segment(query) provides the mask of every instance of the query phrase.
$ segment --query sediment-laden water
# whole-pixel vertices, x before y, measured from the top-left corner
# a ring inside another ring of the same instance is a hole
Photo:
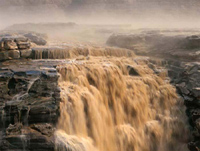
[[[58,66],[56,70],[60,73],[59,85],[61,88],[60,116],[55,134],[56,144],[56,150],[61,151],[148,151],[186,151],[188,146],[186,146],[188,137],[187,130],[187,121],[185,115],[185,109],[183,103],[176,94],[175,88],[166,81],[164,77],[159,77],[143,62],[137,63],[133,58],[95,57],[89,57],[82,60],[74,61],[72,63]]]

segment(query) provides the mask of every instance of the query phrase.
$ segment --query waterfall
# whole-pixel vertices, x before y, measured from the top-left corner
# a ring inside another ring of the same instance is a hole
[[[114,56],[118,57],[123,56],[129,57],[127,56],[133,56],[135,55],[132,51],[127,49],[113,48],[91,47],[93,46],[85,46],[83,47],[71,47],[61,48],[57,47],[53,48],[34,48],[33,51],[33,59],[60,59],[73,58],[83,56]]]
[[[158,76],[143,62],[136,63],[133,58],[117,57],[91,57],[84,60],[78,60],[65,65],[60,65],[56,68],[60,75],[59,84],[61,88],[61,92],[60,115],[55,133],[56,151],[187,151],[188,132],[187,131],[187,119],[185,115],[185,109],[182,100],[177,96],[175,88],[162,78]],[[131,74],[130,70],[134,70],[134,74]]]

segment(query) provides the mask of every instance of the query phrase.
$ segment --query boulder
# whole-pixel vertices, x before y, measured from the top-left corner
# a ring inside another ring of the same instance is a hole
[[[29,49],[31,45],[30,40],[29,42],[28,38],[22,37],[8,37],[6,38],[2,38],[2,40],[0,42],[0,50],[8,50],[23,49]]]
[[[20,50],[21,57],[24,58],[31,58],[32,56],[32,49],[22,49],[24,50]]]
[[[16,36],[15,41],[17,44],[23,42],[28,42],[30,40],[28,38],[21,36],[19,37],[17,37]]]
[[[32,33],[28,33],[28,34],[23,35],[28,38],[29,40],[30,38],[30,41],[38,45],[46,45],[47,41],[44,39],[45,38],[37,34]]]
[[[29,49],[31,45],[30,42],[19,42],[21,43],[17,43],[18,49]]]
[[[16,37],[14,41],[15,41],[18,47],[18,49],[29,49],[31,45],[31,44],[28,38],[24,37]]]
[[[17,45],[14,40],[13,38],[4,38],[0,41],[3,42],[3,48],[6,50],[13,50],[18,49]]]
[[[9,126],[6,130],[6,135],[14,135],[21,134],[21,130],[23,126],[21,123],[17,123],[13,125],[11,123]]]
[[[186,37],[186,48],[191,49],[200,48],[200,36],[194,35]]]
[[[20,52],[17,50],[12,50],[8,51],[1,51],[0,54],[0,61],[2,61],[12,59],[16,59],[20,58]]]
[[[133,67],[129,65],[127,65],[127,68],[129,75],[134,76],[140,76],[140,73]]]
[[[7,60],[9,59],[8,54],[8,52],[6,51],[1,51],[0,54],[0,61]]]
[[[16,59],[20,58],[20,54],[19,50],[10,50],[12,51],[8,51],[8,55],[9,59]]]
[[[14,36],[12,37],[1,38],[3,39],[0,42],[0,61],[12,59],[17,59],[21,57],[24,58],[29,58],[32,56],[32,52],[31,48],[30,50],[31,44],[28,38],[21,36]]]

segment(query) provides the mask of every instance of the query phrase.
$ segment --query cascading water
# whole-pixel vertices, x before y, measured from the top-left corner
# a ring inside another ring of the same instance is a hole
[[[122,56],[131,57],[136,55],[131,51],[127,49],[113,48],[107,48],[88,46],[82,46],[80,47],[76,47],[54,48],[45,48],[33,49],[33,58],[36,59],[61,59],[72,58],[80,56],[89,56],[87,55],[96,56],[113,56],[120,57]]]
[[[167,82],[153,73],[153,72],[147,65],[134,62],[133,58],[93,57],[85,60],[81,60],[65,65],[58,66],[57,69],[60,74],[59,84],[62,89],[61,94],[62,101],[60,104],[60,116],[55,134],[56,144],[56,150],[59,151],[141,151],[187,151],[187,124],[182,101],[177,97],[175,89]],[[130,70],[134,70],[136,74],[130,74]]]

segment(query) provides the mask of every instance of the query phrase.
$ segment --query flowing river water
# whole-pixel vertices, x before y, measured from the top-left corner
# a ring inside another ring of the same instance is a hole
[[[158,76],[143,62],[137,63],[133,58],[121,57],[89,57],[69,64],[57,66],[57,70],[60,75],[59,84],[61,91],[60,116],[55,134],[56,146],[56,151],[187,151],[188,131],[184,105],[182,100],[177,96],[175,88],[163,77]]]

